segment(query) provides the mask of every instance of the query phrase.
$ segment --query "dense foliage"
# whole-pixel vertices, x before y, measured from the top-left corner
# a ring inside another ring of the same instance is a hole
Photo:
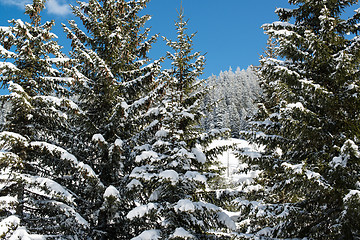
[[[3,119],[0,136],[1,153],[0,158],[0,173],[1,179],[0,202],[1,238],[39,238],[43,236],[61,236],[65,239],[78,235],[87,235],[89,228],[89,222],[81,216],[81,211],[78,207],[79,203],[91,201],[96,192],[80,186],[84,185],[95,186],[99,185],[99,180],[90,167],[77,159],[69,150],[75,141],[72,137],[75,131],[68,120],[79,111],[78,106],[70,99],[69,87],[71,80],[61,69],[71,64],[71,60],[60,51],[61,47],[53,39],[57,36],[50,32],[54,22],[40,23],[40,12],[44,7],[44,1],[35,0],[32,5],[26,5],[26,13],[30,18],[30,24],[19,19],[10,21],[13,26],[0,28],[0,56],[5,61],[0,64],[1,79],[4,86],[8,86],[9,94],[1,96]]]
[[[359,239],[360,165],[358,146],[359,142],[359,78],[360,48],[359,29],[360,13],[357,9],[354,15],[346,20],[342,18],[342,11],[358,2],[353,0],[345,1],[289,1],[295,9],[280,8],[276,10],[280,21],[262,26],[269,37],[269,45],[265,56],[261,58],[260,76],[264,94],[257,116],[251,124],[253,130],[250,135],[253,142],[265,146],[262,157],[248,160],[249,165],[263,171],[258,183],[263,185],[263,198],[268,203],[281,205],[287,210],[276,216],[278,225],[273,226],[271,234],[275,237],[308,237],[316,239]],[[273,220],[268,218],[261,224],[270,226]]]
[[[60,52],[61,47],[53,39],[57,37],[49,31],[55,22],[40,23],[45,0],[34,0],[32,4],[26,6],[26,12],[30,17],[32,23],[25,23],[20,20],[11,20],[13,26],[0,28],[0,54],[4,61],[0,65],[1,81],[10,93],[1,97],[2,102],[0,143],[1,147],[0,234],[1,238],[42,239],[196,239],[218,238],[218,232],[235,223],[218,207],[205,201],[207,182],[219,173],[211,168],[217,148],[207,153],[204,148],[213,140],[227,131],[220,130],[204,133],[198,125],[203,114],[198,110],[205,92],[198,78],[202,73],[205,58],[192,50],[192,40],[196,35],[186,35],[186,25],[182,13],[176,26],[179,34],[177,42],[166,40],[174,52],[167,55],[173,64],[171,69],[163,70],[159,66],[163,59],[151,63],[147,55],[157,36],[148,38],[149,28],[143,28],[150,16],[139,14],[149,0],[91,0],[87,3],[81,2],[71,8],[78,22],[72,20],[63,26],[72,46],[70,58]]]

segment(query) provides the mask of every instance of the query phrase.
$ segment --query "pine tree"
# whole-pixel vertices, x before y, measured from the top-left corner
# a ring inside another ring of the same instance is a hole
[[[161,83],[163,83],[164,93],[163,97],[149,109],[149,113],[157,112],[157,119],[150,123],[146,129],[147,141],[135,149],[137,153],[135,157],[136,167],[132,170],[127,188],[136,195],[135,201],[139,205],[128,213],[127,217],[130,221],[130,231],[134,236],[133,240],[148,239],[224,239],[227,237],[218,235],[221,229],[234,228],[232,220],[216,206],[207,202],[205,198],[207,182],[217,174],[209,169],[213,164],[212,154],[204,152],[205,147],[215,138],[219,136],[222,132],[218,130],[210,133],[204,133],[198,125],[203,113],[199,110],[200,104],[205,93],[202,81],[196,80],[202,73],[205,58],[198,52],[193,53],[192,44],[195,34],[187,35],[186,30],[187,23],[181,10],[176,26],[178,35],[177,41],[172,41],[165,38],[167,45],[171,47],[174,52],[168,53],[168,57],[172,62],[172,68],[162,72]]]
[[[264,184],[264,193],[269,203],[283,204],[287,209],[277,217],[278,226],[273,228],[273,236],[278,237],[308,237],[316,239],[358,239],[360,226],[359,217],[360,196],[359,167],[359,118],[360,108],[358,95],[359,89],[359,28],[360,13],[357,9],[354,15],[346,20],[341,18],[345,8],[358,3],[354,0],[338,1],[299,1],[288,1],[297,8],[291,9],[277,8],[280,21],[262,26],[271,39],[266,56],[261,59],[260,75],[265,93],[256,118],[252,123],[252,142],[266,146],[261,158],[248,160],[249,165],[255,166],[264,172],[258,182]]]
[[[41,24],[41,17],[40,12],[44,9],[45,1],[41,0],[34,0],[32,4],[26,6],[25,12],[30,18],[30,24],[19,19],[10,21],[11,27],[0,27],[0,57],[4,60],[0,65],[0,71],[2,86],[8,87],[10,94],[1,96],[1,102],[5,108],[0,136],[1,153],[0,158],[0,180],[1,184],[0,197],[0,212],[1,238],[21,239],[50,237],[63,239],[84,238],[88,235],[89,224],[77,207],[78,203],[90,201],[92,196],[97,194],[91,188],[99,183],[97,177],[89,166],[81,162],[69,151],[72,140],[73,130],[67,119],[80,110],[69,98],[68,88],[73,80],[64,74],[63,67],[71,65],[70,59],[60,52],[61,48],[54,39],[56,35],[51,32],[54,21]]]
[[[76,124],[80,130],[79,134],[82,142],[78,150],[85,157],[84,161],[94,168],[105,187],[103,194],[97,201],[92,222],[94,237],[102,239],[128,239],[127,222],[124,218],[128,208],[132,208],[133,204],[124,193],[126,178],[133,168],[132,155],[133,149],[141,139],[138,134],[147,126],[148,116],[145,115],[151,103],[158,96],[155,78],[159,71],[159,60],[150,64],[147,55],[152,43],[156,40],[156,36],[148,38],[149,29],[143,27],[150,17],[146,15],[140,17],[139,14],[149,1],[145,0],[116,1],[112,0],[91,0],[87,3],[80,1],[78,6],[73,7],[74,14],[78,17],[85,27],[85,31],[78,27],[75,21],[69,21],[70,28],[64,28],[72,42],[72,57],[78,61],[77,65],[71,70],[77,84],[72,88],[78,96],[78,103],[84,112],[77,120]]]

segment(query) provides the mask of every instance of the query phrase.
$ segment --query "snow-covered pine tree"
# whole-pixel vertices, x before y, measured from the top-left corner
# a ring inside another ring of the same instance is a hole
[[[69,21],[70,29],[64,26],[68,36],[72,41],[72,57],[79,62],[72,70],[76,83],[73,89],[78,95],[78,103],[84,111],[77,124],[83,144],[80,150],[86,158],[82,160],[93,167],[106,188],[102,198],[98,200],[98,208],[95,212],[93,222],[95,238],[120,239],[128,239],[126,222],[124,212],[128,212],[129,201],[123,193],[125,177],[134,168],[131,156],[134,146],[138,145],[139,132],[146,126],[149,116],[144,116],[148,109],[150,104],[157,95],[155,78],[159,71],[159,61],[150,64],[147,55],[152,43],[156,40],[156,36],[148,38],[149,29],[143,26],[150,17],[147,15],[139,16],[139,12],[145,7],[149,0],[91,0],[87,2],[78,2],[78,6],[73,7],[74,14],[80,19],[85,29],[78,27],[75,21]]]
[[[234,229],[234,223],[221,209],[205,201],[207,182],[216,175],[215,171],[210,169],[213,164],[212,154],[204,152],[205,147],[215,138],[219,137],[222,131],[218,130],[210,133],[204,133],[199,126],[199,122],[203,114],[199,110],[205,91],[202,86],[203,82],[196,79],[202,74],[204,63],[204,57],[198,52],[193,52],[192,47],[195,34],[189,35],[185,32],[187,24],[184,20],[183,11],[180,11],[179,20],[175,23],[177,30],[177,41],[172,41],[165,38],[167,45],[171,47],[174,52],[168,53],[168,57],[172,62],[172,68],[162,73],[161,80],[164,85],[164,95],[160,102],[153,105],[149,112],[158,112],[158,118],[149,125],[147,136],[147,142],[136,148],[137,152],[135,158],[136,166],[130,175],[130,181],[127,187],[133,193],[137,206],[128,213],[127,217],[130,221],[130,232],[134,236],[133,240],[157,239],[227,239],[217,231]]]
[[[77,160],[75,156],[68,151],[72,142],[73,130],[68,121],[69,117],[79,111],[78,107],[69,99],[68,87],[71,82],[71,78],[66,77],[61,69],[72,62],[61,52],[61,48],[55,40],[56,36],[51,31],[55,21],[49,21],[41,25],[41,12],[44,8],[45,0],[33,0],[32,4],[26,6],[25,12],[30,18],[30,24],[19,19],[10,21],[11,27],[0,27],[0,56],[3,61],[0,65],[0,74],[2,86],[8,87],[9,95],[2,95],[1,100],[4,112],[0,135],[0,186],[0,238],[5,239],[42,239],[48,237],[60,239],[84,238],[88,235],[89,225],[77,208],[78,203],[91,201],[96,192],[92,187],[100,183],[89,166]]]
[[[289,209],[278,216],[279,224],[271,233],[276,237],[308,237],[316,239],[359,239],[360,220],[360,184],[359,177],[360,171],[359,132],[359,82],[360,44],[359,31],[360,11],[356,10],[353,16],[345,20],[342,15],[346,8],[354,5],[359,1],[351,0],[327,0],[321,1],[311,0],[297,0],[288,2],[296,7],[292,9],[279,8],[275,11],[279,16],[280,21],[262,25],[271,40],[266,56],[262,58],[260,72],[265,95],[253,124],[253,142],[266,146],[261,158],[248,160],[249,166],[255,166],[264,172],[258,182],[263,184],[267,201],[286,205]],[[263,226],[270,225],[268,220]]]

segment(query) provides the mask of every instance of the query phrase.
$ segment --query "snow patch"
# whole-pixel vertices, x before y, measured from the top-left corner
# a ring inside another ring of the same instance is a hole
[[[130,175],[130,177],[135,178],[141,178],[147,181],[152,180],[150,179],[157,176],[157,174],[148,172],[146,167],[142,166],[143,167],[135,167],[132,171]]]
[[[116,139],[114,143],[114,144],[116,147],[120,147],[121,148],[123,144],[123,141],[120,139]]]
[[[65,215],[69,217],[73,217],[77,222],[85,227],[89,227],[90,225],[84,218],[71,207],[61,202],[55,201],[49,201],[49,203],[50,203],[62,209],[62,210],[65,214]]]
[[[35,177],[29,177],[28,180],[42,187],[45,187],[51,191],[51,193],[60,195],[61,196],[66,198],[68,200],[66,201],[72,202],[73,200],[73,196],[65,189],[59,184],[56,182],[50,179],[41,177],[37,177],[33,176]]]
[[[339,166],[346,167],[347,165],[348,160],[351,156],[349,155],[352,154],[357,158],[360,158],[360,153],[358,147],[352,140],[348,139],[343,145],[341,148],[341,155],[333,158],[331,162],[330,161],[330,166],[331,166],[335,168]]]
[[[160,234],[160,230],[147,230],[143,232],[138,236],[131,239],[132,240],[157,240],[161,238]]]
[[[92,141],[97,142],[99,142],[106,143],[105,139],[102,134],[94,134],[92,138]]]
[[[4,219],[0,222],[0,236],[3,236],[12,229],[17,227],[20,223],[20,219],[16,216],[12,215]]]
[[[68,160],[70,161],[76,166],[84,170],[90,176],[97,178],[97,177],[95,173],[92,168],[88,165],[83,163],[84,162],[78,162],[77,158],[72,154],[69,153],[69,152],[62,148],[45,142],[32,142],[29,144],[33,147],[40,147],[43,149],[45,149],[51,153],[60,153],[60,159],[64,160]]]
[[[330,167],[331,166],[334,168],[339,167],[337,166],[346,167],[347,163],[347,159],[345,158],[344,160],[344,158],[340,156],[338,157],[334,157],[330,163]]]
[[[4,131],[0,133],[0,138],[12,138],[17,140],[18,141],[25,142],[27,141],[26,138],[21,135],[17,133],[5,131]]]
[[[301,174],[303,170],[304,163],[293,165],[289,163],[283,163],[280,165],[286,168],[290,168],[294,173]]]
[[[302,103],[300,102],[295,103],[287,104],[286,108],[288,109],[292,109],[296,108],[302,111],[306,110],[305,109]]]
[[[195,238],[194,235],[191,234],[183,228],[181,226],[180,228],[176,228],[173,234],[170,235],[170,238],[180,238],[184,239],[191,238]]]
[[[0,62],[0,69],[9,69],[13,71],[19,71],[19,70],[13,63],[7,62]]]
[[[206,177],[198,172],[194,171],[187,171],[184,176],[186,178],[191,180],[192,181],[197,181],[199,182],[206,183],[207,179]]]
[[[187,199],[182,199],[181,201],[180,199],[174,207],[175,211],[190,212],[194,212],[195,210],[195,206],[193,202]]]
[[[45,240],[45,237],[40,235],[34,234],[29,234],[26,229],[25,227],[19,227],[12,233],[11,238],[8,239],[10,240],[14,240],[18,239],[27,240]]]
[[[152,151],[143,151],[140,156],[136,156],[136,157],[135,161],[139,163],[145,160],[150,159],[156,159],[158,158],[158,154],[156,152]]]
[[[119,192],[114,186],[110,185],[105,191],[103,195],[103,198],[105,198],[113,196],[117,198],[120,196],[119,193]]]
[[[348,201],[351,197],[357,195],[359,199],[360,195],[360,191],[358,190],[351,190],[343,199],[344,202]]]
[[[169,131],[165,130],[160,130],[156,132],[155,136],[156,138],[167,137],[169,133]]]
[[[176,171],[172,170],[164,170],[166,171],[162,171],[159,175],[160,178],[170,180],[173,185],[178,182],[179,178],[179,175]]]
[[[132,179],[132,180],[128,185],[127,183],[127,188],[130,189],[134,188],[140,186],[138,187],[142,187],[143,186],[140,181],[136,179]]]
[[[193,152],[195,156],[197,161],[200,163],[204,164],[206,161],[206,156],[201,150],[197,148],[193,148],[192,150],[192,154]]]
[[[230,229],[234,231],[236,230],[236,226],[234,221],[224,212],[218,212],[218,218],[220,222],[221,222]]]
[[[150,203],[146,205],[142,205],[137,207],[133,209],[128,213],[126,217],[131,220],[135,218],[140,218],[144,216],[150,212],[151,210],[156,209],[157,209],[156,205],[154,203]]]

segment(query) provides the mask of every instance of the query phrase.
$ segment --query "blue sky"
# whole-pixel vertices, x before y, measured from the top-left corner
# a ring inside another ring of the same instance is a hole
[[[277,0],[273,1],[267,0],[239,1],[241,0],[182,0],[183,5],[186,17],[189,21],[189,33],[198,32],[194,42],[194,49],[206,54],[206,65],[203,77],[207,77],[213,74],[217,75],[221,71],[228,70],[230,66],[234,69],[237,67],[246,68],[250,65],[257,65],[259,57],[265,46],[267,38],[260,27],[262,24],[276,21],[277,17],[274,11],[277,7],[288,7],[287,0]],[[174,22],[177,18],[177,11],[180,7],[180,0],[152,0],[143,12],[152,15],[152,19],[148,22],[147,26],[152,27],[152,35],[157,33],[172,39],[176,38]],[[43,14],[43,20],[56,19],[56,27],[54,31],[60,38],[61,43],[68,43],[68,41],[63,39],[64,35],[60,26],[62,22],[66,23],[67,19],[73,18],[66,4],[75,2],[72,0],[49,0],[45,11]],[[7,20],[15,18],[21,18],[26,20],[21,6],[30,0],[0,0],[0,26],[7,26]],[[164,45],[163,41],[160,37],[157,43],[151,52],[151,57],[156,58],[164,55],[168,49]],[[65,52],[70,49],[66,48]]]

